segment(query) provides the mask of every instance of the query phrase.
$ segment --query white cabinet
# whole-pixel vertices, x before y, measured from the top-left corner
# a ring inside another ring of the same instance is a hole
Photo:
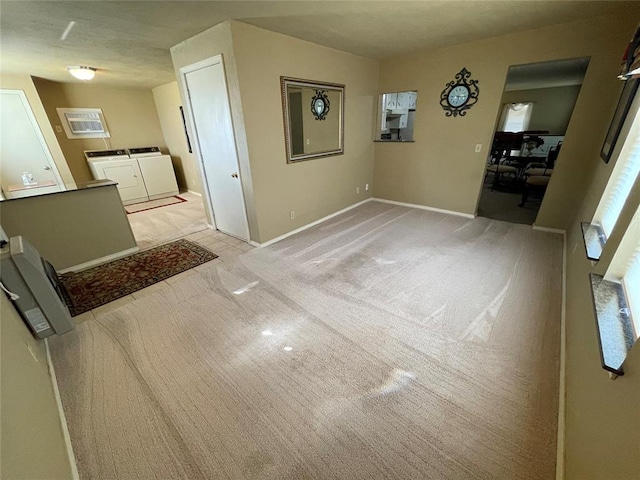
[[[385,100],[386,109],[389,110],[394,110],[398,108],[397,104],[398,100],[398,94],[396,93],[390,93],[388,94],[384,94]]]
[[[414,110],[416,109],[417,99],[417,93],[415,92],[407,92],[408,98],[408,109],[410,110]]]
[[[397,109],[402,110],[408,110],[409,106],[409,97],[408,92],[401,92],[397,94]]]
[[[415,110],[416,106],[417,98],[417,92],[401,92],[397,93],[397,97],[396,108],[399,110]]]
[[[406,128],[408,124],[408,114],[403,114],[405,115],[401,115],[399,119],[399,127],[397,128]]]

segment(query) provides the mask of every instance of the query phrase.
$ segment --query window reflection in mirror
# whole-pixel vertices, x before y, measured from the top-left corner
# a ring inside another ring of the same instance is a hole
[[[288,163],[343,153],[343,120],[344,86],[282,77],[282,91],[286,149]]]
[[[399,142],[413,142],[414,123],[418,93],[415,91],[394,92],[381,94],[378,101],[378,119],[376,141]]]

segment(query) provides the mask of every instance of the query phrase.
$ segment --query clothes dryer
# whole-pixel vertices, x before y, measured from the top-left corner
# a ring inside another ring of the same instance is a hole
[[[142,173],[137,160],[130,157],[127,151],[123,149],[117,150],[107,150],[85,151],[85,156],[91,171],[95,179],[108,179],[118,183],[117,187],[123,203],[125,205],[147,201],[149,200]]]
[[[150,200],[153,200],[177,195],[179,191],[173,166],[170,156],[161,154],[159,147],[152,147],[132,148],[128,149],[131,159],[137,159],[147,191]]]

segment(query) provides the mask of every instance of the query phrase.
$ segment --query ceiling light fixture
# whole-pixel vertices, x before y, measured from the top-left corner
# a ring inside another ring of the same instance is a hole
[[[78,79],[83,80],[90,80],[94,78],[96,70],[95,68],[86,66],[66,66],[67,69],[71,75]]]

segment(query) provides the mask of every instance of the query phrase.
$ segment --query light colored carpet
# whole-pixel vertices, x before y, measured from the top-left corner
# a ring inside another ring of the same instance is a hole
[[[202,230],[207,229],[207,222],[202,197],[185,191],[179,195],[188,201],[149,210],[137,212],[127,216],[138,245],[142,249],[144,249],[163,244]]]
[[[479,218],[474,220],[372,202],[265,249],[256,249],[206,264],[142,297],[96,316],[65,336],[52,338],[51,349],[81,478],[383,479],[554,479],[558,388],[562,237],[521,226]]]

